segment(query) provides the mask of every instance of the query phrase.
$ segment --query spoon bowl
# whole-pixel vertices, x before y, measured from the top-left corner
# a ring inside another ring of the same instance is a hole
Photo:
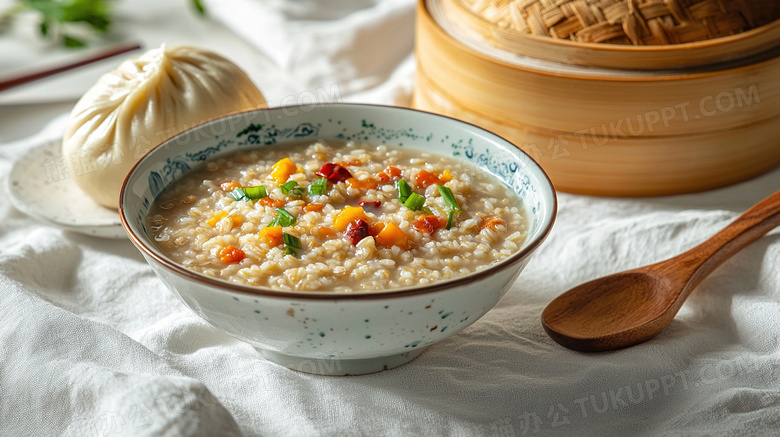
[[[548,335],[557,342],[571,349],[580,350],[607,350],[630,339],[646,340],[658,334],[670,322],[669,309],[670,303],[660,291],[669,287],[669,278],[640,269],[609,276],[582,284],[561,295],[546,308],[542,315],[543,326]]]
[[[624,348],[646,341],[661,332],[673,319],[686,299],[697,285],[716,268],[737,252],[780,224],[780,190],[752,207],[719,233],[692,249],[678,256],[662,262],[597,279],[578,286],[561,295],[548,304],[541,316],[543,328],[553,340],[570,349],[586,352],[601,351]]]

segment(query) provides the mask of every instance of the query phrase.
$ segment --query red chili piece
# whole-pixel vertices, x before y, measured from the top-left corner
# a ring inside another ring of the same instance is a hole
[[[426,232],[431,235],[435,234],[437,230],[445,226],[446,224],[446,220],[443,220],[434,215],[421,215],[412,225],[421,232]]]
[[[369,228],[368,224],[365,220],[359,219],[349,224],[346,230],[346,237],[352,244],[356,246],[362,239],[369,236]]]
[[[352,177],[351,173],[347,169],[342,166],[338,164],[332,163],[326,163],[317,174],[318,176],[325,177],[328,181],[332,183],[336,183],[344,181]]]
[[[371,206],[377,208],[381,205],[381,201],[378,200],[374,201],[367,201],[363,200],[358,203],[360,207]]]

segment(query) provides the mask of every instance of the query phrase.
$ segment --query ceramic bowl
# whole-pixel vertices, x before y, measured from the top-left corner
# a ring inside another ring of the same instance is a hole
[[[261,109],[216,119],[181,133],[158,146],[137,163],[124,182],[120,203],[121,220],[130,238],[165,285],[196,314],[217,328],[254,346],[269,360],[296,370],[312,373],[338,375],[369,373],[398,366],[414,358],[427,347],[464,329],[490,310],[507,291],[552,228],[557,209],[556,196],[548,177],[530,157],[507,141],[478,127],[447,117],[405,108],[347,104],[329,104]],[[157,248],[147,229],[146,216],[153,201],[164,188],[194,168],[211,159],[237,151],[317,139],[332,140],[356,140],[388,144],[453,156],[469,171],[490,173],[504,182],[518,194],[527,213],[529,228],[527,240],[518,252],[494,266],[463,277],[422,286],[370,292],[343,293],[282,291],[235,284],[201,275],[174,263]]]

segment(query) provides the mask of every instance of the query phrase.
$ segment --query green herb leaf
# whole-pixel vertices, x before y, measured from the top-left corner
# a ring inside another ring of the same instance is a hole
[[[111,24],[111,0],[18,0],[12,7],[0,12],[0,32],[9,28],[12,21],[19,15],[31,12],[38,15],[39,21],[38,30],[41,36],[58,42],[67,47],[83,47],[87,43],[81,37],[85,32],[71,33],[67,31],[75,25],[79,25],[97,34],[106,34]]]
[[[458,214],[462,213],[462,210],[459,205],[450,188],[443,185],[437,184],[437,187],[445,203],[450,210]]]
[[[399,198],[398,198],[400,202],[404,203],[413,192],[411,188],[405,179],[401,178],[396,183],[396,187],[399,192]]]
[[[111,23],[110,16],[111,12],[108,0],[72,0],[67,2],[59,1],[44,1],[40,0],[33,3],[53,3],[58,5],[62,9],[59,16],[62,22],[86,23],[94,30],[101,33],[105,33],[108,29]]]
[[[298,249],[302,248],[301,240],[297,237],[287,233],[283,233],[283,237],[284,243],[287,247]]]
[[[206,11],[204,6],[201,0],[193,0],[192,2],[193,6],[198,14],[198,15],[202,16],[206,16]]]
[[[251,187],[247,187],[243,188],[243,189],[247,198],[255,200],[263,198],[268,197],[267,191],[265,186],[255,186]]]
[[[319,177],[315,182],[308,187],[309,195],[324,195],[327,191],[327,179],[324,177]]]
[[[246,193],[243,188],[236,188],[229,194],[237,201],[247,200],[249,199]]]
[[[407,199],[404,203],[404,206],[412,210],[419,210],[424,206],[425,202],[425,198],[417,193],[411,193]]]
[[[66,35],[64,36],[63,37],[63,43],[65,47],[74,48],[78,48],[86,46],[86,44],[84,41]]]

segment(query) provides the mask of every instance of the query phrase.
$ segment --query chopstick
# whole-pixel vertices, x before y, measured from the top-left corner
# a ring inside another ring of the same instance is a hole
[[[141,48],[140,44],[136,43],[124,43],[109,48],[81,60],[56,67],[38,71],[24,73],[5,79],[0,79],[0,92],[4,91],[8,89],[73,69]]]

